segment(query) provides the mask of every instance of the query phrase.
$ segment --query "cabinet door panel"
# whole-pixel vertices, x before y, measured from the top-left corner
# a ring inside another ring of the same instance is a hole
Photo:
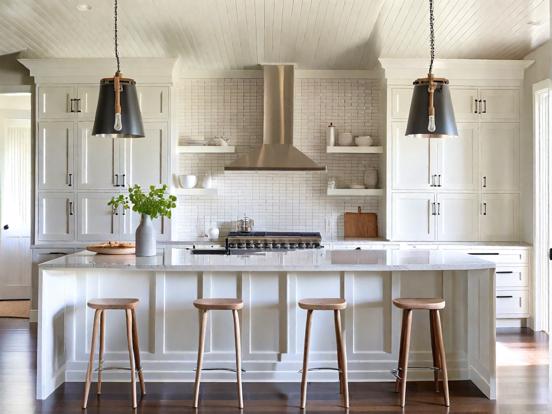
[[[441,241],[478,241],[479,211],[479,200],[477,194],[451,194],[443,193],[438,195],[437,200],[437,216],[438,220],[437,227],[438,230],[437,239]]]
[[[93,85],[79,85],[77,92],[79,100],[79,111],[78,115],[80,119],[87,120],[93,120],[96,112],[99,93],[99,87],[98,83]]]
[[[451,87],[451,96],[456,122],[476,121],[479,117],[476,111],[476,101],[478,98],[478,90],[475,88],[471,88]]]
[[[78,164],[79,168],[78,175],[79,179],[78,184],[79,189],[87,189],[108,190],[116,188],[115,175],[115,152],[114,147],[118,145],[118,141],[111,138],[100,137],[91,135],[93,124],[92,122],[78,122]]]
[[[482,197],[480,221],[480,228],[481,240],[486,241],[518,241],[519,201],[519,196],[516,194],[483,194]]]
[[[479,162],[481,179],[481,185],[484,191],[517,191],[519,186],[519,124],[515,123],[481,123],[479,139],[480,141],[480,158]]]
[[[54,85],[50,86],[40,86],[38,89],[38,119],[59,118],[67,118],[68,115],[72,115],[71,110],[71,100],[76,98],[75,88],[71,85]],[[76,104],[74,104],[74,108],[76,111]]]
[[[83,194],[79,194],[78,201],[78,240],[92,240],[96,241],[113,240],[118,235],[120,218],[118,212],[113,212],[112,207],[107,205],[113,194],[93,193]]]
[[[168,141],[168,128],[166,123],[144,123],[145,138],[128,140],[122,140],[125,150],[124,155],[125,186],[131,186],[138,184],[143,188],[147,188],[151,185],[159,186],[165,182],[166,178],[166,162],[168,155],[167,149]]]
[[[478,125],[474,123],[457,123],[459,137],[449,137],[438,140],[439,152],[439,164],[437,181],[442,189],[447,190],[477,190],[478,186],[477,164],[478,138]]]
[[[430,140],[426,138],[419,138],[404,135],[406,125],[403,123],[393,123],[393,189],[430,189],[430,154]]]
[[[393,196],[393,240],[402,241],[428,241],[435,240],[435,217],[433,208],[434,198],[433,193],[395,193]]]
[[[480,98],[483,102],[482,105],[483,107],[480,116],[482,120],[491,121],[519,121],[520,110],[519,103],[520,101],[519,90],[515,89],[480,89]]]
[[[72,241],[74,238],[74,227],[75,213],[74,198],[72,194],[68,193],[40,193],[38,196],[38,210],[37,239],[40,241]]]
[[[71,190],[75,182],[73,168],[74,128],[73,122],[61,122],[49,121],[39,123],[38,142],[38,188],[44,190]]]
[[[138,86],[137,89],[138,97],[142,115],[143,118],[166,118],[169,113],[169,88],[162,86]]]

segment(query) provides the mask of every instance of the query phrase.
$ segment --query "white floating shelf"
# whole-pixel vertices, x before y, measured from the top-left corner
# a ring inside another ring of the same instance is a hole
[[[190,145],[186,146],[177,146],[177,153],[218,153],[216,154],[223,153],[235,153],[235,146],[215,146]]]
[[[327,196],[384,196],[384,189],[356,189],[344,188],[346,189],[339,188],[334,189],[327,189]]]
[[[203,188],[194,188],[188,189],[180,188],[176,188],[174,191],[175,195],[192,195],[196,196],[207,195],[216,195],[217,193],[217,189],[215,188],[211,188],[207,189]]]
[[[327,146],[327,153],[348,153],[355,154],[378,153],[383,153],[383,146]]]

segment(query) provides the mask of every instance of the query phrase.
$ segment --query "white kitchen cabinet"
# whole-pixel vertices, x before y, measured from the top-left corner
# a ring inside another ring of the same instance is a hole
[[[479,198],[477,194],[471,193],[441,193],[437,195],[437,206],[436,210],[437,226],[437,240],[442,241],[477,241],[479,237],[478,233],[479,225]]]
[[[529,317],[529,304],[530,296],[528,290],[496,290],[496,318],[518,318]]]
[[[437,168],[431,167],[432,175],[438,175],[435,181],[440,190],[463,191],[475,191],[478,187],[478,176],[477,172],[478,154],[478,123],[457,123],[459,136],[432,140],[437,146]]]
[[[480,141],[479,158],[481,186],[483,191],[517,191],[519,187],[519,123],[481,123],[480,126],[479,143]]]
[[[96,136],[92,135],[93,122],[78,122],[78,136],[78,190],[115,190],[118,188],[116,175],[118,171],[119,161],[119,154],[120,140]]]
[[[38,194],[38,212],[37,241],[70,241],[74,239],[75,229],[75,210],[74,195],[70,193],[63,193],[44,192]]]
[[[413,137],[404,135],[406,126],[406,123],[393,123],[393,142],[392,144],[394,157],[393,162],[393,189],[399,189],[414,190],[418,189],[423,190],[427,190],[431,188],[431,168],[430,164],[431,160],[431,156],[430,145],[432,140],[425,138]]]
[[[71,122],[59,121],[44,121],[39,123],[38,128],[38,188],[41,190],[71,190],[75,184],[74,163],[74,124]]]
[[[435,195],[431,192],[418,192],[416,193],[397,193],[393,194],[393,239],[399,241],[431,241],[435,239]]]
[[[478,97],[479,93],[477,88],[454,87],[450,87],[451,98],[456,122],[473,122],[478,120],[479,116],[477,111]]]
[[[79,214],[78,216],[77,239],[83,241],[90,240],[111,240],[118,239],[117,236],[120,230],[120,224],[121,220],[119,211],[113,209],[108,203],[114,194],[109,193],[79,193],[78,198],[78,208]]]
[[[488,193],[481,195],[480,216],[480,232],[481,240],[486,241],[513,241],[518,240],[519,212],[519,194],[492,194]]]
[[[40,86],[38,89],[38,119],[61,118],[65,118],[72,113],[72,111],[76,110],[76,103],[74,100],[76,97],[76,88],[72,85],[56,85]]]
[[[480,97],[480,107],[479,109],[481,120],[488,121],[519,121],[520,111],[520,95],[518,89],[496,89],[480,89],[479,93]]]
[[[161,118],[163,119],[168,117],[169,105],[169,88],[165,86],[137,86],[137,93],[142,116],[144,119]]]

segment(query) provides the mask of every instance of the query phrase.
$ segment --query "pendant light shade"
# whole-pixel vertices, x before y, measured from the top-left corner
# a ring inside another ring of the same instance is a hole
[[[428,92],[429,84],[428,78],[423,78],[415,81],[406,131],[406,135],[427,138],[441,138],[449,136],[458,136],[457,128],[447,79],[433,79],[434,88],[433,97],[435,131],[429,131],[429,118],[430,96]]]
[[[145,136],[136,88],[136,84],[134,80],[126,78],[120,78],[120,109],[121,118],[120,123],[121,129],[116,131],[115,126],[116,111],[115,107],[116,99],[115,95],[114,78],[105,78],[100,81],[100,89],[92,135],[98,135],[103,137],[124,138],[137,138]]]

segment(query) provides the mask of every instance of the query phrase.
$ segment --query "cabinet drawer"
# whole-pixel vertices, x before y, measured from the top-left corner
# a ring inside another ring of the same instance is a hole
[[[527,250],[506,250],[498,251],[496,250],[474,249],[467,252],[468,254],[476,256],[486,260],[488,260],[498,264],[527,265],[529,261],[528,252]]]
[[[496,292],[496,313],[497,317],[519,317],[528,316],[529,312],[529,290],[501,290]]]
[[[501,266],[496,269],[496,284],[497,288],[510,287],[529,287],[529,272],[527,267],[507,267]]]

